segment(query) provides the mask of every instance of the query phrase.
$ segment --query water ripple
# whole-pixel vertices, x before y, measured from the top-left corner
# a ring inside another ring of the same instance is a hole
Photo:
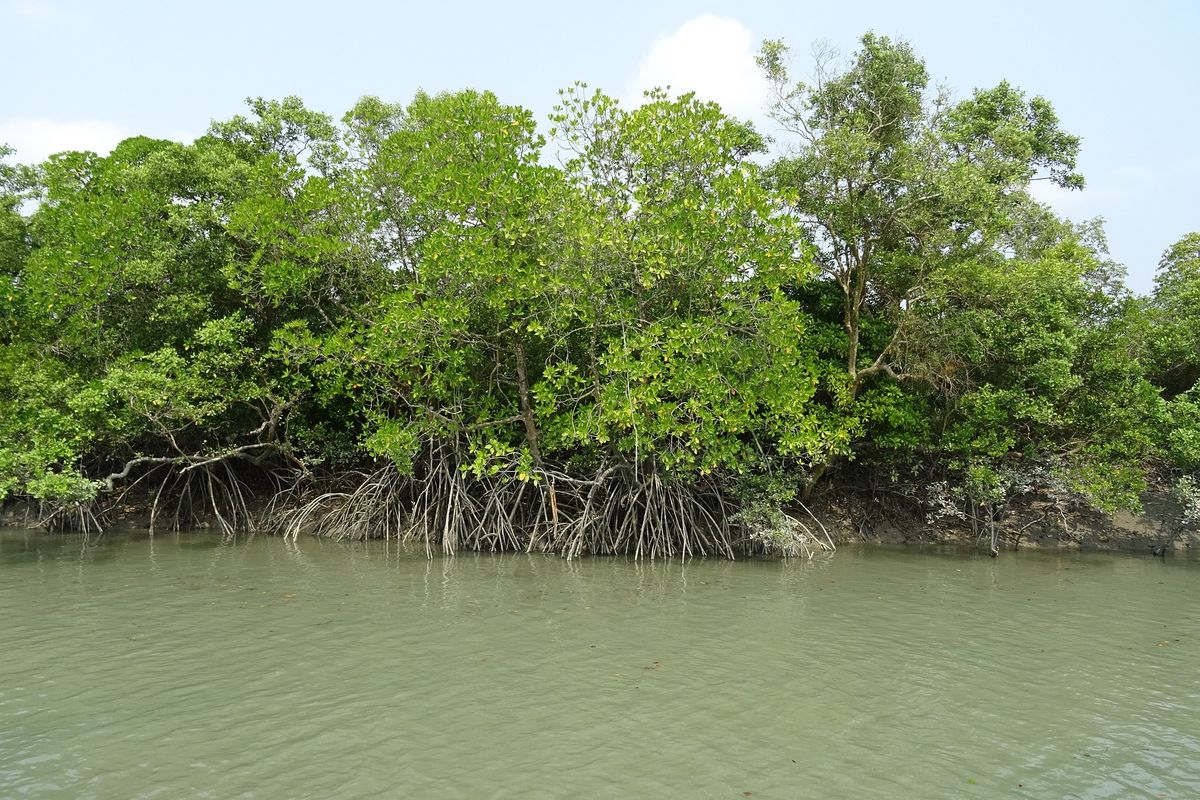
[[[86,547],[73,537],[0,533],[0,653],[0,795],[17,797],[140,798],[585,797],[1200,797],[1199,562],[1053,553],[1004,554],[995,560],[968,553],[850,550],[814,562],[639,563],[616,558],[568,562],[548,557],[471,555],[431,561],[394,545],[258,539],[229,542],[205,535],[107,537]]]

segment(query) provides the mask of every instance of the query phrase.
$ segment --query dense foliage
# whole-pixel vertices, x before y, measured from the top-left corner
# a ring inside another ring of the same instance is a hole
[[[1032,180],[1079,188],[1078,139],[1062,130],[1050,104],[1004,83],[956,103],[929,91],[927,69],[907,44],[868,34],[845,68],[819,63],[813,83],[792,82],[783,43],[765,42],[759,61],[774,88],[784,154],[767,163],[765,138],[713,104],[654,91],[634,110],[580,84],[565,91],[544,135],[529,112],[483,91],[419,96],[405,106],[364,97],[339,123],[294,99],[250,102],[250,115],[218,123],[192,144],[129,138],[108,155],[64,152],[37,166],[0,165],[0,501],[31,503],[47,524],[96,528],[126,508],[145,508],[154,524],[216,524],[346,536],[417,536],[429,546],[653,554],[803,552],[829,544],[809,496],[884,486],[930,513],[994,522],[1016,501],[1134,509],[1150,475],[1169,475],[1189,515],[1200,515],[1200,233],[1185,237],[1164,255],[1153,298],[1130,297],[1095,225],[1062,222],[1029,195]]]

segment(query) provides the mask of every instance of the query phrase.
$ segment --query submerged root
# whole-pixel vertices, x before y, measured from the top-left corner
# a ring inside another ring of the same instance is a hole
[[[427,553],[453,554],[459,550],[553,552],[570,559],[584,555],[631,555],[638,558],[734,557],[738,554],[808,556],[834,548],[826,530],[810,512],[808,523],[780,513],[771,526],[748,522],[732,507],[715,481],[696,486],[629,465],[606,467],[587,479],[545,468],[521,475],[515,463],[482,477],[465,468],[457,449],[447,446],[431,448],[408,475],[392,464],[343,477],[336,483],[298,480],[274,498],[266,516],[266,527],[293,540],[303,533],[343,540],[383,538],[422,543]]]
[[[295,540],[302,532],[343,540],[382,538],[422,542],[428,553],[438,550],[448,555],[462,548],[473,550],[510,551],[525,549],[528,543],[554,524],[553,504],[542,488],[516,479],[516,468],[482,478],[472,478],[463,467],[456,451],[449,447],[431,450],[413,475],[403,473],[393,464],[386,464],[369,473],[356,473],[351,481],[343,480],[337,487],[312,488],[298,482],[295,488],[274,498],[267,516],[267,527]]]
[[[282,488],[282,475],[275,470],[247,469],[232,459],[216,458],[198,462],[165,459],[139,459],[127,466],[121,477],[127,477],[136,461],[151,465],[134,479],[116,489],[111,476],[105,506],[108,512],[115,512],[129,503],[149,505],[148,529],[151,533],[160,528],[176,530],[214,526],[230,537],[237,532],[255,531],[259,528],[258,517],[254,510],[265,488],[277,494]]]
[[[137,457],[103,482],[105,503],[64,503],[39,509],[44,527],[101,533],[107,512],[142,504],[148,506],[150,531],[160,526],[176,530],[213,524],[227,535],[264,529],[295,541],[302,533],[346,541],[379,538],[422,543],[427,553],[453,554],[459,550],[553,552],[570,559],[585,555],[630,555],[636,558],[734,557],[741,554],[798,557],[835,549],[826,529],[806,507],[798,505],[808,518],[783,513],[769,499],[749,504],[731,501],[728,488],[716,478],[687,482],[654,467],[624,463],[602,466],[589,477],[540,464],[532,468],[515,457],[479,475],[459,442],[431,443],[409,471],[384,461],[371,470],[318,475],[296,461],[289,470],[277,463],[273,469],[238,449],[219,457]]]
[[[409,534],[423,542],[428,553],[439,548],[444,554],[451,554],[462,548],[473,550],[506,551],[522,549],[528,536],[536,536],[536,520],[531,531],[525,505],[537,492],[526,493],[527,484],[514,478],[508,469],[499,474],[471,480],[452,452],[430,454],[419,492],[415,496],[411,512]]]
[[[769,519],[743,523],[742,529],[744,538],[739,544],[742,550],[760,555],[790,558],[800,557],[811,558],[819,552],[832,552],[836,549],[831,537],[823,524],[806,506],[800,503],[800,508],[807,514],[812,524],[808,524],[781,510],[775,511]]]
[[[206,464],[179,468],[172,465],[164,469],[151,505],[149,527],[152,534],[161,521],[171,530],[206,526],[212,521],[228,537],[240,531],[255,531],[258,527],[252,508],[255,492],[230,461],[219,460]]]
[[[265,527],[294,540],[303,532],[335,539],[398,538],[402,530],[403,510],[408,504],[410,480],[390,464],[370,473],[351,473],[340,482],[347,485],[313,490],[298,478],[288,490],[275,494],[265,516]]]
[[[107,525],[104,513],[94,501],[69,501],[67,502],[47,502],[39,504],[37,511],[37,525],[49,531],[62,532],[76,532],[88,535],[102,533]]]
[[[623,466],[599,471],[591,481],[575,482],[567,496],[570,502],[565,514],[559,511],[560,523],[542,549],[553,550],[568,558],[589,554],[630,554],[636,557],[665,558],[713,555],[734,556],[734,536],[730,516],[718,492],[694,488],[653,472],[647,473]]]

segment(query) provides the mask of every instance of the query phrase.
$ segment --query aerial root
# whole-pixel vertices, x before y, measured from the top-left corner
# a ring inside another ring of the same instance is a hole
[[[228,459],[181,467],[155,463],[117,496],[118,502],[139,484],[149,488],[151,529],[164,522],[175,529],[201,525],[211,519],[227,535],[246,530],[268,530],[295,541],[302,533],[343,540],[382,538],[421,543],[427,553],[453,554],[459,550],[547,552],[573,558],[585,555],[631,555],[638,558],[734,557],[739,554],[807,557],[834,547],[827,530],[805,505],[798,506],[803,515],[773,514],[769,525],[743,519],[715,479],[691,484],[654,470],[627,464],[607,465],[584,477],[551,467],[521,468],[515,459],[480,476],[467,467],[461,450],[452,444],[430,447],[408,472],[389,462],[368,471],[344,471],[334,476],[318,476],[306,470],[274,470],[267,475],[272,492],[261,513],[254,513],[256,493]],[[46,519],[53,525],[98,531],[103,527],[90,507],[57,508]]]
[[[88,535],[102,533],[106,527],[104,514],[95,501],[67,501],[65,502],[45,502],[38,505],[37,522],[38,526],[52,531],[65,532],[76,532]]]

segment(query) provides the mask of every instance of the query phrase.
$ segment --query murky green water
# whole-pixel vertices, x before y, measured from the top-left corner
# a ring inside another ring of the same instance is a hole
[[[769,798],[1200,797],[1200,560],[1005,552],[997,560],[964,553],[861,550],[811,562],[662,563],[473,555],[430,561],[392,546],[264,539],[228,543],[208,534],[107,536],[90,547],[76,537],[0,532],[0,797],[126,798],[593,797]]]

